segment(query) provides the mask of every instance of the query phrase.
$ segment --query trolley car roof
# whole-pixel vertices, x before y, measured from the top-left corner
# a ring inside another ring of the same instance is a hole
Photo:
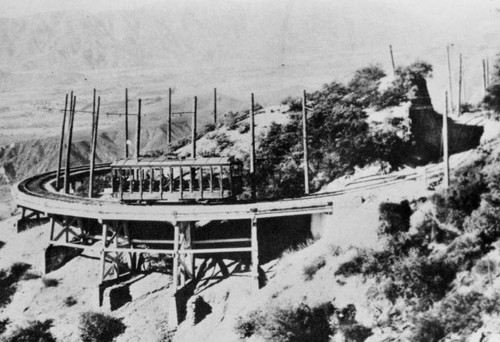
[[[132,158],[122,159],[115,162],[111,164],[111,168],[136,167],[154,167],[191,166],[230,165],[238,161],[231,157],[217,157],[207,158],[185,159],[173,159],[166,157],[142,157],[138,159]]]

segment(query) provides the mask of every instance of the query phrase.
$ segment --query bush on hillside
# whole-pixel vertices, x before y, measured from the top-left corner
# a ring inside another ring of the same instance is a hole
[[[2,341],[9,342],[55,342],[56,340],[52,335],[49,330],[53,325],[53,320],[48,320],[43,321],[30,321],[27,327],[20,328],[16,330],[11,334]]]
[[[79,323],[80,335],[83,342],[110,342],[125,331],[126,327],[123,323],[122,320],[105,314],[94,312],[85,312],[80,315]]]
[[[59,285],[59,281],[57,279],[51,278],[42,278],[42,282],[45,287],[57,287]]]
[[[410,227],[410,217],[412,213],[408,200],[404,200],[400,203],[384,202],[380,204],[379,209],[380,216],[379,217],[379,222],[378,235],[393,235],[402,232],[407,232]]]
[[[391,85],[384,91],[380,95],[376,104],[376,108],[379,110],[390,107],[400,105],[401,103],[409,101],[408,95],[412,87],[416,87],[420,81],[426,78],[431,77],[433,69],[429,63],[422,61],[417,61],[406,67],[398,67],[395,72],[395,77]]]
[[[484,324],[482,318],[484,314],[500,313],[500,296],[495,293],[492,297],[488,297],[478,292],[473,291],[465,294],[455,293],[449,295],[440,302],[435,309],[430,310],[417,318],[414,336],[416,341],[438,341],[446,336],[454,333],[462,336],[466,336],[476,331]]]
[[[11,323],[9,319],[7,318],[0,320],[0,335],[1,335],[7,330],[7,326]]]
[[[332,331],[330,325],[329,318],[333,313],[334,307],[329,303],[312,308],[301,302],[298,307],[292,308],[273,308],[267,311],[253,311],[248,316],[239,318],[235,327],[238,334],[243,338],[257,334],[266,339],[279,341],[290,342],[329,341],[329,337]]]
[[[238,112],[234,112],[230,111],[230,112],[225,113],[222,119],[222,124],[228,128],[230,130],[235,130],[237,127],[237,122],[239,121],[240,115]]]
[[[362,68],[356,71],[355,74],[348,84],[349,93],[346,100],[351,104],[364,108],[372,106],[377,103],[380,95],[379,90],[380,82],[386,75],[385,73],[379,65],[370,65],[370,66]]]
[[[324,256],[320,256],[312,261],[309,265],[304,266],[303,271],[304,279],[307,281],[312,280],[315,274],[326,265],[326,261]]]
[[[69,296],[65,298],[64,301],[65,306],[70,307],[75,305],[79,302],[72,296]]]
[[[301,112],[302,110],[302,99],[299,97],[295,97],[289,96],[284,99],[281,102],[282,105],[288,105],[289,107],[289,111],[294,112]]]
[[[31,265],[24,263],[19,262],[12,265],[9,270],[0,270],[0,308],[4,307],[9,304],[17,288],[17,283],[21,280],[24,275],[31,267]]]

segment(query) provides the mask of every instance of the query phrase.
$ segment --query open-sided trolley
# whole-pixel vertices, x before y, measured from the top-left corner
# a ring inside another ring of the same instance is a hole
[[[194,200],[220,200],[233,199],[242,192],[242,163],[234,158],[219,157],[213,158],[181,159],[170,159],[166,157],[144,157],[137,159],[130,158],[119,160],[111,165],[113,196],[124,201],[171,201]]]

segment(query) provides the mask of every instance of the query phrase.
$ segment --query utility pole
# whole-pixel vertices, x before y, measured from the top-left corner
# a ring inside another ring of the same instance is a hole
[[[138,102],[138,112],[136,124],[136,158],[134,158],[138,160],[140,157],[140,141],[141,121],[141,99],[139,99]]]
[[[390,51],[391,60],[392,64],[393,72],[394,76],[396,74],[396,70],[394,58],[392,47],[392,45],[389,45]]]
[[[69,187],[70,167],[70,162],[71,148],[73,128],[75,110],[76,102],[76,96],[73,96],[73,92],[71,92],[71,97],[72,99],[70,103],[70,113],[68,125],[68,136],[67,145],[66,164],[65,168],[64,189],[64,193],[68,194],[70,189]]]
[[[94,123],[92,141],[92,146],[90,164],[89,187],[89,198],[92,198],[93,190],[93,183],[94,173],[95,163],[96,151],[98,132],[98,122],[99,118],[100,102],[100,95],[97,100],[97,108],[95,116]]]
[[[129,156],[129,145],[128,126],[128,88],[126,88],[125,91],[125,158],[128,158]]]
[[[214,105],[213,116],[214,124],[217,123],[217,90],[218,89],[214,88]]]
[[[485,59],[482,60],[483,70],[483,91],[485,97],[486,95],[487,84],[486,73],[486,64]]]
[[[451,113],[454,113],[454,105],[453,98],[452,93],[453,95],[452,84],[451,66],[450,59],[450,45],[447,45],[447,60],[448,64],[449,80],[449,85],[450,101],[451,107],[450,105],[451,111]]]
[[[445,168],[444,173],[444,183],[446,188],[449,188],[450,182],[450,173],[449,162],[448,139],[448,94],[446,91],[445,96],[446,110],[443,119],[443,127],[442,131],[443,147],[444,156],[443,159]]]
[[[196,159],[196,145],[197,125],[197,96],[195,96],[194,99],[194,104],[192,120],[192,158],[195,159]]]
[[[58,160],[57,178],[56,183],[56,190],[59,191],[60,189],[60,178],[62,162],[62,157],[64,146],[64,141],[65,129],[67,112],[68,100],[68,94],[66,94],[65,99],[65,104],[63,117],[62,128],[61,136],[60,140],[60,144]]]
[[[486,60],[486,77],[487,83],[486,81],[487,87],[489,87],[490,83],[490,78],[489,61],[489,57],[487,57]]]
[[[462,95],[462,79],[463,75],[462,74],[463,70],[462,69],[462,54],[460,54],[459,57],[459,82],[458,87],[459,85],[458,98],[458,116],[462,115],[461,114]]]
[[[303,126],[303,143],[304,165],[304,185],[305,193],[306,195],[310,193],[309,184],[309,162],[308,158],[307,131],[307,121],[306,96],[306,92],[304,89],[303,94],[302,102]]]
[[[96,106],[96,90],[94,87],[93,92],[93,102],[92,119],[92,127],[91,138],[93,137],[94,131],[95,118]]]
[[[255,94],[251,93],[251,99],[250,122],[250,131],[251,139],[250,162],[250,173],[252,182],[251,185],[251,195],[252,199],[255,199],[256,195],[255,186],[255,134],[254,101],[254,95]]]
[[[169,89],[169,95],[168,100],[169,98],[168,111],[168,142],[170,145],[172,138],[172,91],[170,87]]]

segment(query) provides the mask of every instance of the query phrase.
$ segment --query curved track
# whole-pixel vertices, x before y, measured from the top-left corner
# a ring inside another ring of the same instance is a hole
[[[332,211],[332,200],[339,195],[384,187],[401,182],[414,181],[424,175],[415,171],[391,175],[370,176],[357,179],[346,185],[345,189],[337,191],[310,195],[297,198],[248,202],[225,203],[209,204],[193,203],[185,204],[175,203],[147,205],[128,204],[112,199],[102,199],[88,198],[54,192],[50,185],[55,182],[56,172],[52,171],[27,178],[14,186],[12,192],[17,204],[20,206],[48,214],[74,216],[104,220],[170,221],[192,221],[242,219],[300,215],[320,213],[328,213]],[[71,169],[72,177],[89,173],[89,166],[84,166]],[[101,164],[96,167],[96,174],[109,172],[110,168],[109,164]],[[427,171],[427,177],[430,178],[440,172],[440,168],[432,165]]]

